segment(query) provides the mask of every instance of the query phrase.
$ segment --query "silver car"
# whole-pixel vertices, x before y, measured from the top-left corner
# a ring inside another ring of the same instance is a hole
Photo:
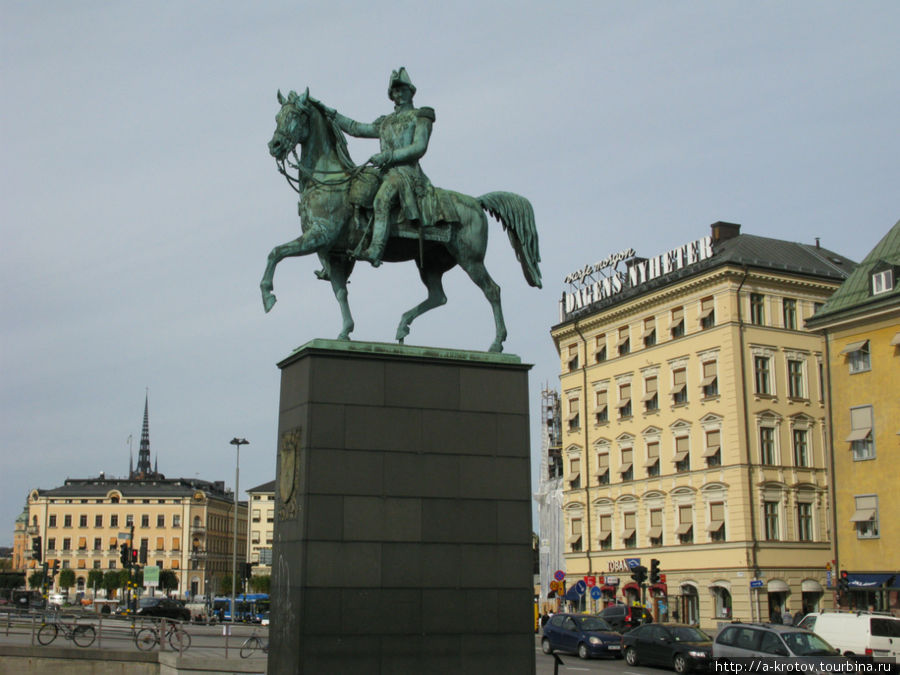
[[[827,642],[811,631],[788,625],[744,623],[737,623],[728,625],[718,633],[713,642],[713,658],[719,660],[768,657],[768,658],[787,657],[812,663],[825,663],[846,662],[845,658]],[[813,667],[811,671],[818,670]]]

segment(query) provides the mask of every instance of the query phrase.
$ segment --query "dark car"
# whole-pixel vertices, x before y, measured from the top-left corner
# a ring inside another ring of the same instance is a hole
[[[605,655],[622,658],[621,635],[613,631],[607,623],[596,616],[572,614],[554,614],[543,628],[542,649],[545,654],[550,654],[555,651],[575,653],[583,659]]]
[[[665,624],[652,624],[639,626],[623,635],[623,645],[626,662],[631,666],[642,664],[649,664],[671,667],[679,674],[694,670],[707,670],[711,668],[712,656],[712,638],[696,627],[684,624],[667,623]]]
[[[181,602],[167,597],[145,597],[140,599],[139,607],[136,612],[136,616],[147,617],[155,617],[172,619],[184,621],[189,621],[191,617],[190,612]]]
[[[613,629],[619,632],[624,632],[636,626],[652,622],[652,616],[649,611],[644,608],[628,606],[623,604],[616,604],[605,608],[597,615],[608,623]]]

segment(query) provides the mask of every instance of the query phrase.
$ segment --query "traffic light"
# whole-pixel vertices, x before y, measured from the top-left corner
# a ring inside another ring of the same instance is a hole
[[[146,565],[148,560],[148,540],[141,540],[139,563]]]
[[[120,560],[124,567],[128,567],[130,563],[131,559],[128,543],[122,543],[120,546]]]
[[[647,568],[643,566],[639,565],[632,568],[632,572],[631,577],[635,582],[639,584],[643,584],[647,579]]]
[[[131,549],[130,551],[131,565],[134,566],[138,564],[139,558],[139,553],[137,550]]]
[[[42,540],[40,536],[32,538],[32,559],[38,562],[42,562]]]
[[[838,590],[842,592],[849,590],[849,573],[846,571],[841,571],[838,581]]]
[[[651,584],[658,584],[660,581],[660,561],[657,559],[651,559],[651,565],[649,575],[649,580]]]
[[[58,574],[60,569],[60,561],[57,559],[53,561],[53,565],[51,571],[51,575],[54,576]]]

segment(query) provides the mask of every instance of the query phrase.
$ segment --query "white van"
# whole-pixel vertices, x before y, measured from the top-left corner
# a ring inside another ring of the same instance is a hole
[[[813,631],[845,655],[865,655],[877,658],[892,658],[900,660],[900,620],[886,613],[863,611],[829,611],[809,614],[800,622],[799,626]]]

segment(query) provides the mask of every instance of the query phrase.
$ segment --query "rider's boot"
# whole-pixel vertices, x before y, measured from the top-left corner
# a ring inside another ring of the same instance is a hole
[[[368,261],[375,267],[379,267],[382,263],[382,259],[388,233],[387,222],[387,218],[377,217],[374,222],[371,244],[366,250],[358,255],[360,259]]]

